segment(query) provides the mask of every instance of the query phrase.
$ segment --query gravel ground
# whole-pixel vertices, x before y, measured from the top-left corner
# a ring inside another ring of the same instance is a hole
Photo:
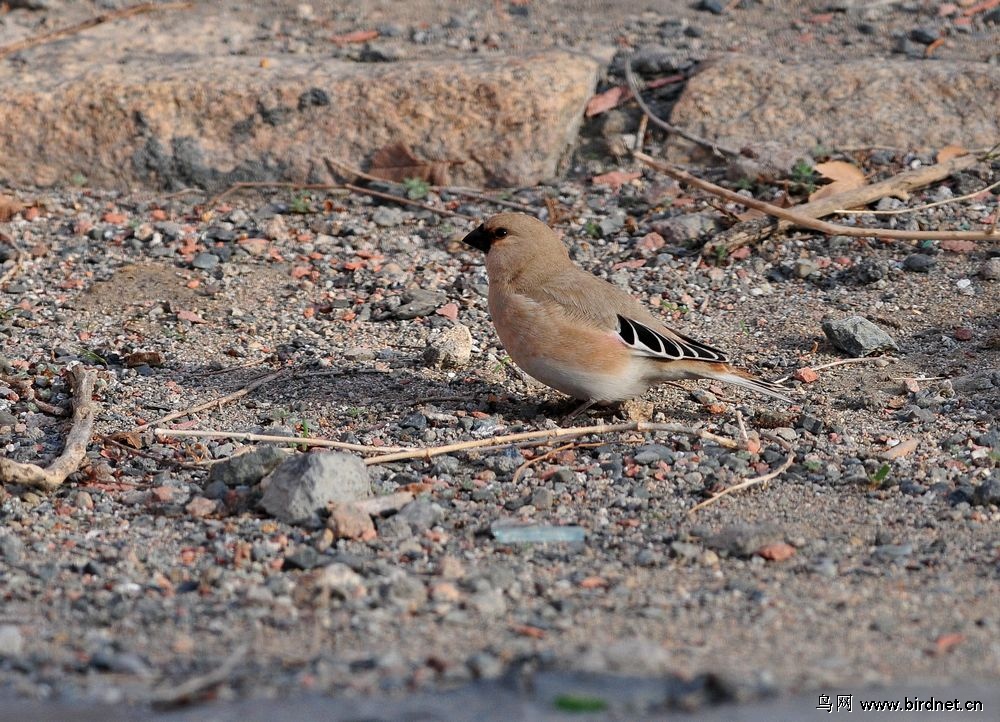
[[[594,173],[626,167],[605,149],[607,120],[590,123],[570,176],[557,184],[502,193],[556,225],[579,264],[634,291],[679,329],[731,352],[740,363],[771,379],[846,358],[823,334],[822,320],[864,316],[887,332],[899,347],[891,357],[832,368],[788,382],[802,401],[787,410],[733,390],[694,386],[652,390],[637,404],[595,413],[577,425],[648,417],[738,438],[741,416],[749,430],[772,433],[794,449],[796,460],[777,480],[689,514],[691,507],[724,486],[779,468],[786,451],[773,440],[738,452],[681,434],[628,432],[585,437],[573,446],[474,451],[368,466],[374,495],[404,494],[374,521],[374,535],[320,515],[290,525],[286,505],[261,507],[261,466],[226,460],[248,449],[233,439],[157,438],[135,426],[235,391],[278,369],[283,374],[231,402],[165,424],[178,428],[321,437],[376,447],[433,445],[555,427],[567,404],[510,366],[488,319],[482,258],[457,240],[500,205],[442,191],[426,199],[472,220],[330,192],[237,193],[208,206],[201,195],[116,194],[94,189],[6,189],[29,206],[0,228],[25,255],[0,295],[0,444],[11,459],[45,463],[60,451],[67,423],[38,407],[68,401],[62,371],[74,360],[99,369],[97,435],[126,434],[92,443],[85,466],[53,495],[15,488],[0,489],[0,690],[27,698],[145,703],[326,694],[376,695],[438,690],[509,675],[572,672],[666,678],[682,692],[635,696],[623,709],[685,708],[801,691],[832,692],[893,683],[991,684],[1000,673],[1000,617],[997,612],[1000,503],[1000,269],[996,249],[792,235],[709,266],[697,253],[698,238],[726,221],[718,211],[647,169],[619,189],[589,183]],[[996,195],[904,215],[856,217],[860,223],[902,228],[978,227],[997,217]],[[910,198],[911,206],[968,193],[996,181],[996,166],[962,174]],[[905,152],[873,151],[847,155],[877,179],[934,158]],[[503,536],[510,523],[582,528],[583,541],[520,544]],[[889,15],[900,28],[923,21],[917,13]],[[725,21],[685,9],[707,27]],[[0,247],[7,270],[16,264],[7,242]],[[758,197],[773,198],[776,187],[753,186]]]

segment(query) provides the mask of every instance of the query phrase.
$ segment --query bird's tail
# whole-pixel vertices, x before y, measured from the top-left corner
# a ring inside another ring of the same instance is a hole
[[[759,379],[746,372],[722,363],[711,364],[713,373],[705,375],[709,378],[739,386],[782,401],[789,404],[793,403],[793,399],[787,395],[787,389],[775,383]]]

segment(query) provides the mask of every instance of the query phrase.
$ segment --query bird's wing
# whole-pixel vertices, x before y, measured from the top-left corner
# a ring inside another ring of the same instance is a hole
[[[605,330],[616,335],[637,354],[663,360],[695,360],[726,363],[727,359],[724,352],[668,328],[624,290],[584,271],[574,270],[548,279],[537,287],[525,291],[539,302],[552,304],[555,310],[564,314],[579,323],[585,323]]]
[[[618,328],[617,332],[622,341],[640,355],[669,361],[680,360],[697,360],[711,362],[728,362],[723,352],[663,326],[659,331],[635,320],[617,313]]]

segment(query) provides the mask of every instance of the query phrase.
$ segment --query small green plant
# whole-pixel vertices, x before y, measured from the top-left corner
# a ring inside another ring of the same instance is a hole
[[[106,359],[96,352],[89,349],[83,349],[80,353],[80,357],[90,362],[104,366],[109,365]]]
[[[792,183],[796,186],[796,190],[800,192],[811,193],[816,190],[816,181],[817,177],[814,169],[808,161],[804,160],[798,160],[792,168],[791,179]]]
[[[309,194],[302,192],[295,195],[289,206],[290,211],[297,214],[307,214],[312,212],[312,209]]]
[[[355,406],[351,406],[346,411],[347,415],[353,418],[359,418],[363,412],[361,407]]]
[[[70,178],[70,183],[77,187],[82,187],[86,185],[87,181],[87,177],[79,172],[75,172]]]
[[[720,264],[724,262],[728,256],[728,251],[724,244],[719,243],[715,250],[715,260],[716,264]]]
[[[873,487],[880,487],[888,476],[891,470],[890,464],[883,464],[877,471],[870,475],[869,479]]]
[[[426,198],[430,190],[430,186],[425,179],[415,178],[408,178],[403,181],[403,186],[406,192],[407,197],[412,200],[420,200]]]
[[[584,695],[570,694],[563,694],[555,698],[554,705],[557,709],[567,712],[583,713],[590,712],[598,712],[606,710],[608,705],[606,701],[598,697]]]
[[[823,467],[823,462],[819,460],[807,460],[803,463],[807,469],[812,472],[819,472]]]
[[[752,190],[754,186],[753,180],[747,177],[741,178],[734,184],[737,190]]]
[[[603,235],[599,224],[595,221],[588,221],[584,228],[585,232],[593,238],[597,239],[602,238]]]

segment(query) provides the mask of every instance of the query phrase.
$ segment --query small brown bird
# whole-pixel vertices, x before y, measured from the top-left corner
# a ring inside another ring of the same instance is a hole
[[[740,386],[791,403],[783,388],[728,365],[725,353],[666,327],[625,291],[575,266],[559,237],[543,222],[522,213],[502,213],[489,218],[462,240],[485,253],[489,285],[488,306],[499,337],[513,361],[534,379],[586,403],[575,414],[596,402],[619,401],[636,397],[654,385],[672,380],[708,378]]]

